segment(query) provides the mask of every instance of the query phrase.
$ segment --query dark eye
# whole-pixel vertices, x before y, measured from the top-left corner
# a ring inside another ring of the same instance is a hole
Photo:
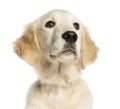
[[[45,25],[45,27],[50,28],[54,27],[55,26],[55,22],[51,21],[48,21]]]
[[[75,23],[73,24],[76,30],[80,30],[78,29],[80,28],[78,23]]]

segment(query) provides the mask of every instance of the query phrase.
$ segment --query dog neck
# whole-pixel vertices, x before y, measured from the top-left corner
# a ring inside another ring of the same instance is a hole
[[[78,60],[74,62],[68,63],[52,62],[49,61],[44,59],[44,61],[41,61],[40,66],[39,66],[35,68],[37,72],[39,78],[38,78],[41,83],[44,84],[62,85],[67,85],[79,79],[80,79],[80,71],[81,71],[80,67],[76,67],[79,65],[79,61]]]

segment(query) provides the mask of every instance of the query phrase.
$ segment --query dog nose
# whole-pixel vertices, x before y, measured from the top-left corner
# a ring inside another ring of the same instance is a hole
[[[71,44],[76,42],[77,40],[77,34],[73,31],[65,31],[67,32],[63,33],[62,38],[67,42]]]

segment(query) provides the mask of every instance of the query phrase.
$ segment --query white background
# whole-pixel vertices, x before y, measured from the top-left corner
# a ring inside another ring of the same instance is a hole
[[[65,9],[75,14],[88,28],[90,32],[92,38],[96,43],[100,50],[98,57],[95,63],[86,67],[86,69],[82,71],[83,75],[82,77],[87,81],[92,91],[94,98],[94,109],[120,109],[120,5],[119,0],[58,0],[60,1],[54,0],[0,0],[0,109],[24,109],[25,103],[25,99],[28,89],[31,84],[37,77],[32,67],[22,60],[15,55],[12,48],[12,42],[18,37],[19,37],[22,32],[25,25],[26,24],[47,12],[54,9]]]

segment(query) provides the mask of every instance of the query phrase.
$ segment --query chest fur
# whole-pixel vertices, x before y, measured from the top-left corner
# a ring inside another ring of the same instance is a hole
[[[80,83],[76,84],[71,84],[67,86],[47,85],[45,85],[45,84],[41,86],[37,84],[34,84],[32,87],[32,91],[30,88],[30,91],[28,95],[27,102],[28,100],[28,104],[30,104],[34,105],[35,109],[41,109],[40,107],[43,106],[41,107],[45,106],[45,108],[41,108],[44,109],[90,109],[88,108],[81,108],[83,107],[91,105],[91,95],[88,89],[85,85],[82,84],[84,83]],[[40,108],[36,108],[36,107],[38,107]]]

